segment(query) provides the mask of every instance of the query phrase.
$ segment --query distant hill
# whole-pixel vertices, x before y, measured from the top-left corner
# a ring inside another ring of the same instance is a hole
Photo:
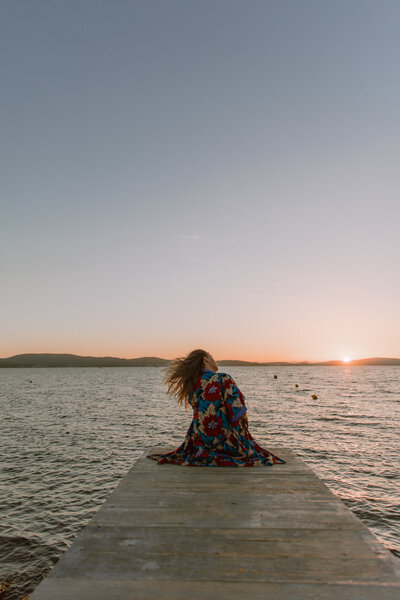
[[[167,365],[170,361],[161,358],[153,357],[144,357],[140,358],[126,359],[111,357],[101,357],[81,356],[70,354],[21,354],[6,358],[0,359],[0,367],[141,367],[145,366],[160,367]]]
[[[348,364],[351,366],[400,366],[400,359],[394,358],[384,358],[376,357],[374,358],[369,358],[350,361]],[[329,362],[313,363],[317,365],[328,366],[335,366],[345,364],[341,361],[327,361]]]
[[[385,365],[392,366],[400,366],[400,359],[394,358],[368,358],[366,359],[362,359],[350,361],[349,363],[343,363],[343,361],[339,360],[320,362],[310,362],[306,361],[290,362],[285,362],[281,361],[277,362],[256,362],[233,360],[226,360],[218,361],[218,365],[225,366],[342,366],[346,364],[349,366],[381,366]]]
[[[30,367],[120,367],[163,367],[169,364],[170,360],[154,357],[146,357],[127,359],[112,357],[100,357],[82,356],[70,354],[53,354],[22,354],[0,359],[0,367]],[[258,362],[234,360],[222,360],[217,362],[219,366],[272,366],[276,367],[281,366],[343,366],[343,361],[311,362]],[[400,359],[394,358],[369,358],[351,361],[347,366],[380,366],[384,365],[393,366],[400,366]]]
[[[300,366],[306,366],[314,363],[304,362],[285,362],[281,361],[275,362],[255,362],[251,361],[231,360],[220,360],[222,361],[217,361],[219,366],[295,366],[293,365]]]

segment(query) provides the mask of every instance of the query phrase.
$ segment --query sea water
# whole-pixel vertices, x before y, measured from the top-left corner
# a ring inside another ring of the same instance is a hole
[[[0,506],[0,584],[9,585],[5,599],[21,600],[35,588],[145,449],[158,444],[176,447],[182,442],[192,416],[165,394],[162,368],[132,368],[32,368],[0,369]],[[250,431],[257,442],[267,449],[279,446],[289,447],[312,467],[317,474],[396,556],[400,557],[400,367],[289,367],[220,367],[233,377],[246,398]]]

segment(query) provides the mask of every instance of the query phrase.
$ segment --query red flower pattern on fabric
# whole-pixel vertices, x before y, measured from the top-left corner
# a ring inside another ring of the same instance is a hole
[[[218,382],[210,382],[206,387],[204,391],[204,398],[209,401],[213,402],[220,399],[221,397],[221,391]]]
[[[205,416],[203,422],[203,427],[207,435],[211,437],[218,436],[223,433],[223,428],[221,419],[219,417],[212,415],[208,416]]]
[[[227,390],[231,389],[232,385],[232,381],[229,379],[228,379],[224,382],[224,386],[226,390]]]

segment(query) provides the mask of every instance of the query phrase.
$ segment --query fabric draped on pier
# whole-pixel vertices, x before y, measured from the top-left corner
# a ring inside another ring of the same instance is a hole
[[[204,370],[196,382],[195,391],[190,400],[193,411],[193,418],[182,444],[174,451],[164,454],[151,454],[147,456],[161,464],[167,463],[186,466],[245,467],[269,466],[278,463],[286,462],[260,446],[252,437],[248,429],[247,420],[243,417],[247,411],[244,397],[232,377],[225,373],[218,373],[208,370]]]

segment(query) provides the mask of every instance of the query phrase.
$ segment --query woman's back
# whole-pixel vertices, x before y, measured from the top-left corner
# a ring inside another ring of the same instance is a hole
[[[215,431],[225,430],[225,436],[232,424],[246,412],[243,396],[233,380],[228,374],[222,373],[216,373],[205,369],[198,379],[192,399],[190,400],[194,413],[194,419],[198,420],[198,425],[201,433],[209,437],[209,442],[214,446]]]
[[[147,456],[160,464],[167,463],[178,464],[186,466],[256,466],[269,465],[286,462],[259,446],[252,437],[248,429],[247,410],[244,397],[232,377],[226,373],[220,373],[204,367],[194,382],[193,391],[188,400],[193,410],[193,419],[187,432],[183,443],[175,451],[165,454],[155,454]]]

